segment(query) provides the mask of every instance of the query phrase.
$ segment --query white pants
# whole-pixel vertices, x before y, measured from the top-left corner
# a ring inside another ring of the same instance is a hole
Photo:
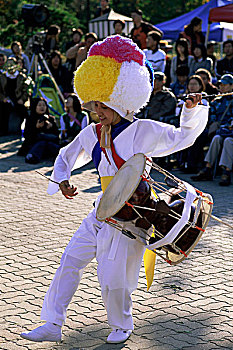
[[[106,224],[98,221],[95,216],[95,210],[93,210],[82,223],[70,241],[61,259],[61,263],[45,296],[41,314],[41,319],[63,326],[66,318],[66,310],[72,298],[78,287],[82,276],[83,270],[92,259],[96,257],[98,264],[97,274],[101,286],[102,296],[107,313],[109,325],[114,329],[118,328],[125,329],[133,329],[131,292],[136,289],[144,248],[141,244],[124,236],[118,231]]]

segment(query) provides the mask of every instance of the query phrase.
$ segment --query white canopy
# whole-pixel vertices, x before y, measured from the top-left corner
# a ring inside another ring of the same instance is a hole
[[[115,20],[123,20],[125,23],[124,33],[127,35],[131,30],[133,26],[132,18],[122,15],[111,10],[110,12],[105,14],[102,16],[92,19],[88,24],[89,28],[89,32],[93,32],[97,34],[100,39],[102,39],[110,35],[114,34],[114,29],[113,24]]]

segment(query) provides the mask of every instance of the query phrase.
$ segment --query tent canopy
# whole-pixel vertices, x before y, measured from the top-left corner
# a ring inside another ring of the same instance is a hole
[[[127,34],[129,33],[133,26],[132,18],[122,15],[111,10],[110,12],[105,14],[102,16],[90,20],[88,24],[90,33],[91,32],[95,32],[98,36],[101,39],[107,37],[105,36],[112,35],[114,32],[114,27],[113,25],[115,20],[122,20],[126,23],[125,24],[124,32]]]
[[[205,34],[207,31],[209,17],[209,13],[212,8],[216,8],[227,5],[233,4],[233,0],[210,0],[209,2],[201,6],[190,12],[178,17],[168,21],[161,23],[155,25],[164,32],[164,39],[170,39],[175,41],[178,37],[180,32],[184,31],[184,26],[190,23],[192,19],[196,16],[202,19],[202,29]],[[210,27],[210,32],[209,39],[211,40],[222,41],[222,39],[224,24],[216,23],[212,23]],[[217,21],[220,22],[220,20]]]
[[[229,5],[219,7],[210,9],[209,16],[209,21],[212,22],[226,22],[233,23],[233,4],[229,4]]]

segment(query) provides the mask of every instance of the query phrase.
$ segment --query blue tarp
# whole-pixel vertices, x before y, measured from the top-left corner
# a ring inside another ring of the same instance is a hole
[[[202,23],[202,30],[205,35],[207,30],[208,24],[209,10],[212,8],[228,5],[233,3],[233,0],[210,0],[209,2],[201,6],[190,12],[178,17],[168,21],[161,23],[155,25],[164,32],[164,39],[170,39],[174,41],[178,40],[179,33],[183,31],[185,25],[189,24],[193,17],[197,17],[201,18],[203,22]],[[222,36],[223,28],[220,24],[216,22],[211,24],[210,29],[209,40],[222,41]]]

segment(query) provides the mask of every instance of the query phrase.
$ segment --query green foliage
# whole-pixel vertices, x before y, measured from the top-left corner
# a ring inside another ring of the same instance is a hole
[[[61,28],[60,41],[63,43],[70,39],[71,29],[74,27],[81,27],[86,33],[88,30],[87,23],[89,18],[93,18],[94,14],[99,3],[98,0],[25,0],[0,0],[0,21],[1,25],[0,32],[0,45],[5,46],[9,46],[12,41],[19,40],[24,48],[28,40],[34,33],[47,28],[51,24],[58,24]],[[159,23],[174,18],[192,10],[209,1],[207,0],[123,0],[111,0],[110,5],[115,11],[130,17],[131,11],[136,8],[140,8],[143,12],[144,19],[154,24]],[[50,16],[44,28],[34,28],[26,29],[21,18],[21,12],[22,6],[27,3],[40,3],[48,6],[50,12]]]
[[[60,40],[62,42],[70,40],[71,31],[73,27],[83,27],[78,19],[75,15],[75,12],[70,12],[66,7],[64,3],[58,6],[48,6],[49,11],[50,15],[47,22],[45,23],[45,27],[40,28],[36,27],[25,28],[24,22],[21,18],[21,12],[22,6],[26,3],[30,3],[25,1],[8,0],[8,4],[6,7],[5,1],[0,3],[0,12],[3,25],[0,30],[0,45],[5,47],[9,46],[12,42],[16,40],[21,42],[23,47],[26,47],[29,38],[39,31],[43,30],[47,28],[52,24],[56,24],[60,26],[61,29]],[[51,5],[51,1],[44,1],[43,4]],[[42,1],[33,1],[33,3],[42,3]],[[17,5],[13,11],[14,4]],[[52,0],[52,4],[55,2]],[[8,12],[8,7],[10,8]]]

